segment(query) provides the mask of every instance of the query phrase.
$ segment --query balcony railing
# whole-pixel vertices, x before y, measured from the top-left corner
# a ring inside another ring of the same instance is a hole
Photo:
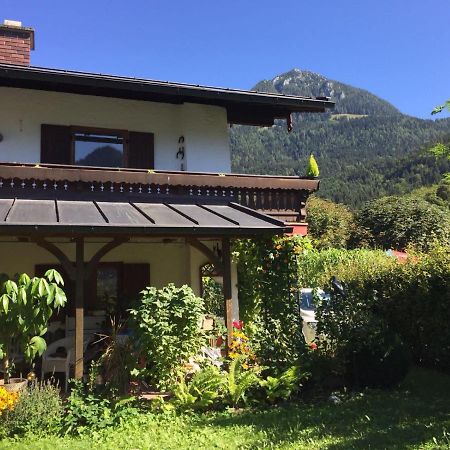
[[[304,222],[306,215],[305,206],[308,196],[319,187],[319,180],[288,176],[274,176],[165,171],[134,169],[121,169],[82,167],[73,166],[0,163],[0,197],[11,196],[22,198],[44,197],[49,198],[67,198],[112,199],[127,201],[131,198],[141,197],[143,201],[170,202],[181,202],[189,198],[191,202],[208,203],[234,202],[258,210],[287,222]]]

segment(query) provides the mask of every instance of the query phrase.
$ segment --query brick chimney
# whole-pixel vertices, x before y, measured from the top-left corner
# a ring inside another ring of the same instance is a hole
[[[31,50],[34,50],[34,30],[31,28],[22,27],[22,23],[17,21],[5,20],[2,26],[0,24],[0,64],[13,64],[29,66],[30,64],[30,54]]]

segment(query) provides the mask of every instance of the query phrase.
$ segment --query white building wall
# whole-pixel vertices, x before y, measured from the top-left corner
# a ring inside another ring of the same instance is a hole
[[[155,170],[181,170],[181,161],[176,159],[179,137],[184,135],[186,156],[183,169],[191,171],[230,172],[231,167],[226,110],[220,107],[206,105],[186,104],[178,105],[72,94],[13,88],[0,87],[0,132],[3,136],[3,140],[0,144],[0,162],[40,163],[40,136],[41,124],[72,125],[130,130],[155,133]]]

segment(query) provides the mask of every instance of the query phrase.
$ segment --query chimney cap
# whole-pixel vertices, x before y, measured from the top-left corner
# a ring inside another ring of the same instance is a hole
[[[22,27],[22,23],[21,21],[17,21],[13,20],[5,19],[3,23],[3,25],[13,27]]]
[[[23,27],[21,21],[17,21],[13,20],[5,19],[2,25],[0,22],[0,34],[2,30],[9,30],[19,32],[23,32],[28,34],[30,38],[30,50],[34,50],[35,46],[34,31],[34,29],[29,27]]]

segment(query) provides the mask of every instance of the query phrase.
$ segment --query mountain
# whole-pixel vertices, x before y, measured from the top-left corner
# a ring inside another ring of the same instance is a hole
[[[271,128],[258,128],[235,125],[230,132],[233,172],[290,175],[304,175],[308,156],[314,154],[321,170],[321,187],[318,195],[359,208],[364,201],[383,195],[400,194],[408,192],[414,188],[438,182],[443,172],[450,170],[448,162],[435,160],[426,154],[425,149],[437,141],[450,141],[450,119],[425,120],[405,115],[388,102],[364,90],[333,80],[312,72],[295,69],[271,79],[259,82],[253,89],[260,91],[295,95],[318,96],[330,96],[336,103],[335,110],[322,114],[295,114],[294,119],[294,130],[288,134],[284,121],[277,123]]]

